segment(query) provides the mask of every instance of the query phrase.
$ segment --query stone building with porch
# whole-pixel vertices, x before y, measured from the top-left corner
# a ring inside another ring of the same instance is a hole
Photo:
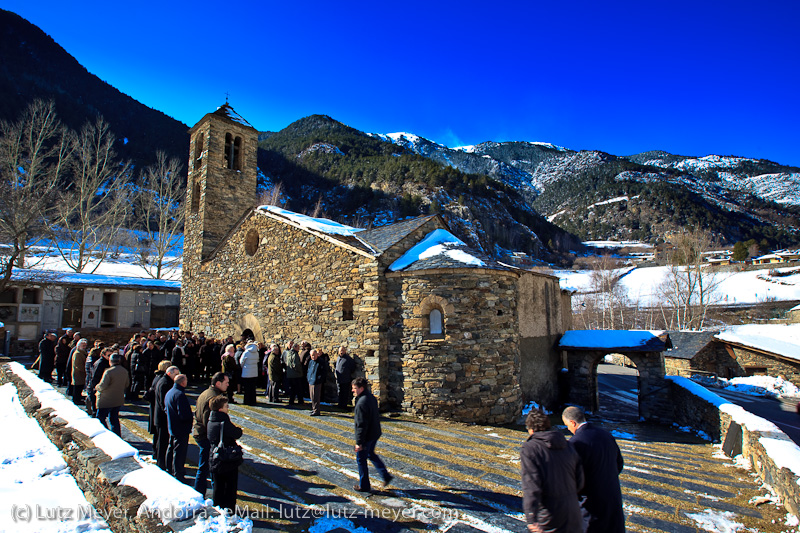
[[[485,423],[509,423],[519,417],[523,402],[532,399],[549,406],[558,400],[557,375],[562,365],[555,346],[560,335],[571,326],[570,293],[560,290],[558,278],[501,264],[469,248],[452,234],[440,215],[423,216],[372,229],[363,230],[269,206],[255,207],[257,131],[227,104],[203,117],[191,130],[180,327],[219,336],[247,332],[265,343],[303,339],[333,356],[340,345],[349,346],[383,408],[398,408],[417,415]]]

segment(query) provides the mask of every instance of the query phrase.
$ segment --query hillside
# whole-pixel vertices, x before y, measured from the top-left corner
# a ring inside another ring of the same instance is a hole
[[[518,189],[482,174],[464,172],[422,156],[385,140],[365,134],[325,116],[315,115],[297,121],[279,132],[261,136],[259,162],[265,188],[280,183],[288,209],[313,212],[318,202],[324,215],[353,225],[378,225],[400,218],[439,211],[458,235],[472,246],[494,255],[501,255],[506,251],[523,251],[539,259],[558,260],[551,252],[566,252],[581,246],[578,240],[538,215]]]
[[[92,121],[99,114],[103,116],[118,139],[115,149],[122,158],[130,158],[138,167],[154,162],[156,150],[161,150],[184,161],[188,150],[188,127],[160,112],[152,109],[127,96],[90,73],[50,37],[37,27],[14,13],[0,9],[0,120],[17,121],[21,111],[34,99],[54,100],[59,118],[71,129],[79,131],[85,122]]]
[[[636,239],[654,243],[661,241],[666,234],[690,227],[701,227],[713,232],[722,245],[750,239],[765,240],[772,246],[787,246],[798,243],[800,231],[800,169],[780,165],[770,161],[733,157],[709,156],[698,158],[674,155],[663,152],[650,152],[623,157],[596,151],[574,151],[546,143],[512,142],[491,142],[451,149],[405,132],[374,136],[393,142],[407,150],[464,171],[486,174],[520,191],[535,209],[553,222],[585,240],[604,239]]]

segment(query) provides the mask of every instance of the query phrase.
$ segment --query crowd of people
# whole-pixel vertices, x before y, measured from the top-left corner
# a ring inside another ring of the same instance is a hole
[[[354,398],[355,453],[359,479],[355,491],[371,492],[367,461],[372,462],[387,487],[394,478],[374,450],[382,433],[378,405],[365,377],[353,378],[357,365],[344,346],[339,348],[333,371],[327,354],[307,342],[289,341],[285,349],[274,343],[268,347],[251,339],[207,339],[201,334],[172,332],[169,336],[153,332],[134,335],[126,345],[105,346],[100,340],[91,344],[77,332],[68,332],[59,338],[47,332],[39,345],[39,377],[50,382],[55,369],[57,385],[66,386],[76,405],[82,405],[117,435],[121,435],[119,412],[126,401],[137,401],[141,393],[150,406],[148,425],[156,464],[185,484],[185,467],[190,434],[199,448],[197,471],[192,485],[204,495],[211,475],[213,504],[234,512],[242,451],[236,442],[244,432],[228,417],[228,405],[235,402],[233,392],[239,389],[244,405],[256,405],[256,387],[263,386],[268,403],[304,406],[307,397],[310,401],[310,416],[321,416],[322,390],[327,378],[334,376],[337,387],[337,407],[347,409]],[[569,406],[561,415],[564,423],[573,436],[568,442],[561,431],[552,429],[549,417],[540,410],[530,411],[525,422],[529,435],[520,452],[524,511],[529,532],[614,533],[625,531],[619,475],[623,467],[622,455],[611,433],[587,422],[581,409]],[[189,383],[208,380],[209,386],[198,397],[193,411],[185,389]]]
[[[177,332],[166,333],[146,332],[134,334],[126,344],[106,345],[97,339],[92,344],[77,331],[68,331],[60,337],[48,331],[39,344],[39,356],[34,365],[43,381],[52,382],[55,369],[57,386],[66,387],[75,404],[83,406],[106,427],[121,436],[120,411],[126,402],[138,402],[141,395],[149,405],[148,430],[152,435],[153,457],[155,464],[186,484],[186,458],[191,434],[199,449],[198,463],[193,485],[198,492],[205,494],[210,473],[214,505],[234,511],[238,479],[238,465],[241,461],[241,450],[236,454],[236,441],[243,433],[228,417],[228,405],[235,402],[234,391],[240,391],[244,405],[257,405],[257,387],[264,387],[268,403],[304,406],[309,399],[311,416],[321,416],[323,385],[333,376],[337,385],[337,407],[348,410],[355,394],[356,455],[360,476],[356,490],[370,490],[366,468],[367,458],[377,466],[387,485],[391,477],[374,451],[381,430],[377,405],[365,379],[353,380],[357,365],[344,346],[339,348],[334,371],[330,365],[330,357],[321,349],[312,349],[311,343],[289,341],[284,351],[277,343],[268,347],[247,337],[235,342],[232,336],[222,339],[206,338],[203,333]],[[193,411],[186,390],[188,383],[211,383],[198,397]]]

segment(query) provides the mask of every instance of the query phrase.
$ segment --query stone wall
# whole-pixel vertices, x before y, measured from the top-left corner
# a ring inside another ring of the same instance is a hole
[[[556,344],[571,323],[571,308],[564,309],[564,297],[557,278],[544,274],[522,273],[519,278],[517,291],[518,296],[520,362],[520,386],[524,402],[535,401],[540,404],[551,407],[558,403],[559,395],[557,376],[563,365]]]
[[[754,428],[748,428],[746,423],[737,422],[730,414],[722,411],[715,405],[673,381],[669,387],[674,408],[673,413],[675,422],[679,425],[692,427],[705,432],[715,441],[724,443],[723,448],[738,451],[747,459],[764,482],[772,487],[780,497],[787,511],[800,517],[800,476],[787,468],[781,467],[765,448],[762,442],[762,437],[774,441],[786,441],[787,449],[793,445],[790,439],[776,427],[774,431],[766,431],[755,428],[758,421],[766,421],[748,413],[747,420],[753,424]]]
[[[190,284],[184,281],[181,310],[182,328],[204,331],[215,337],[240,334],[245,329],[252,330],[258,341],[279,343],[283,348],[288,340],[305,340],[333,356],[343,344],[363,363],[361,370],[370,381],[378,399],[385,400],[385,392],[381,390],[382,360],[385,356],[380,330],[385,311],[379,299],[380,286],[377,265],[373,258],[357,253],[323,238],[256,211],[241,224],[210,261],[204,262]],[[258,245],[251,256],[246,249],[249,237],[251,245],[254,234]],[[345,298],[352,304],[352,320],[345,316]]]
[[[782,376],[792,383],[796,386],[800,387],[800,360],[792,360],[776,356],[772,356],[742,347],[737,346],[727,345],[729,353],[732,352],[736,361],[744,373],[762,368],[766,370],[764,373],[771,376]]]
[[[38,422],[51,442],[60,450],[73,476],[89,502],[106,521],[112,531],[128,533],[164,533],[183,530],[192,526],[197,518],[215,516],[219,514],[213,507],[206,507],[193,517],[184,517],[164,525],[159,517],[153,513],[139,513],[139,508],[147,498],[133,487],[118,484],[125,475],[143,467],[131,456],[113,460],[93,443],[92,439],[80,432],[66,426],[67,422],[59,417],[49,408],[44,408],[30,387],[5,364],[0,369],[0,384],[11,383],[16,387],[20,402],[27,414]],[[166,479],[169,474],[162,472]]]
[[[510,423],[521,415],[521,396],[518,384],[519,358],[517,299],[517,275],[511,272],[476,269],[438,269],[408,273],[392,273],[387,275],[389,401],[393,404],[419,416],[442,417],[466,422],[489,423]],[[430,335],[428,316],[433,308],[442,311],[444,334]]]

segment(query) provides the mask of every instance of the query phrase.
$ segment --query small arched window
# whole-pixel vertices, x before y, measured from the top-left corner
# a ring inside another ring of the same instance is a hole
[[[443,335],[443,329],[442,312],[437,309],[432,309],[429,315],[429,329],[431,335]]]
[[[204,134],[200,133],[197,137],[195,141],[194,169],[196,171],[200,170],[202,163],[202,159],[204,148]]]
[[[245,251],[248,256],[254,256],[259,246],[259,235],[257,230],[251,229],[247,234],[245,240]]]
[[[241,158],[242,156],[242,138],[238,136],[234,139],[233,150],[233,170],[242,170]]]
[[[233,137],[230,133],[226,133],[225,138],[225,148],[224,152],[225,162],[225,168],[229,169],[233,169],[234,159],[234,148]]]

